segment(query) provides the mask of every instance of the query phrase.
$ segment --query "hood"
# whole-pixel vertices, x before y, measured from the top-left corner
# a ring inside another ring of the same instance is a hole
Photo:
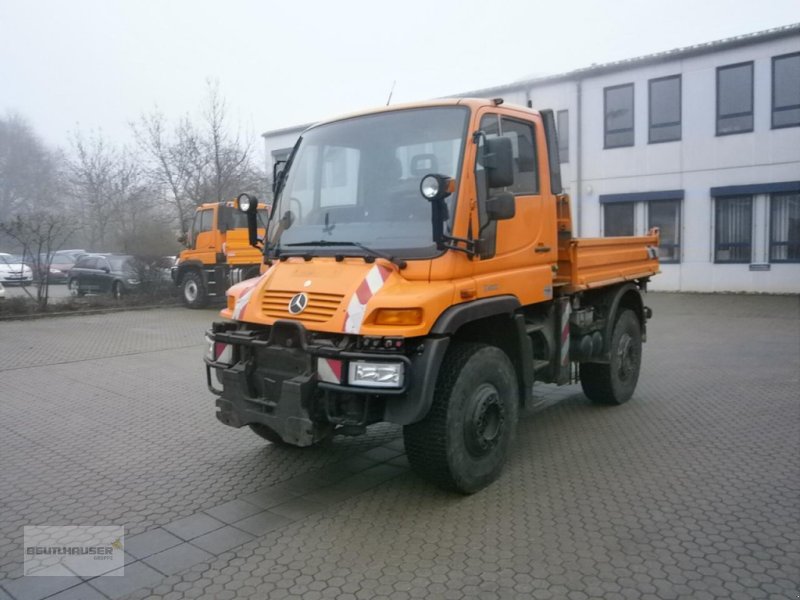
[[[26,274],[32,272],[28,266],[18,262],[6,262],[0,259],[0,272],[9,273],[19,273],[21,272]]]
[[[309,262],[299,258],[291,258],[283,262],[277,262],[260,276],[237,284],[228,290],[228,308],[221,312],[223,317],[259,324],[269,325],[280,319],[300,321],[308,329],[316,331],[370,335],[401,335],[407,337],[426,334],[435,318],[453,301],[453,284],[448,282],[408,281],[394,264],[381,259],[369,264],[360,258],[346,258],[338,262],[332,257],[316,257]],[[423,321],[413,326],[404,326],[401,331],[397,327],[377,326],[373,323],[376,308],[423,308]]]

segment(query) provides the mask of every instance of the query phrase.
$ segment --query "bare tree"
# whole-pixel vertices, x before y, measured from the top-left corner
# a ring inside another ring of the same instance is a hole
[[[108,232],[108,225],[113,213],[113,208],[108,200],[118,159],[116,150],[108,146],[100,134],[94,132],[87,140],[81,132],[77,132],[72,135],[71,143],[74,156],[68,163],[69,181],[71,185],[71,195],[77,202],[82,229],[88,237],[89,247],[94,248],[104,245]]]
[[[36,285],[36,300],[40,309],[44,309],[48,303],[49,295],[49,280],[48,275],[54,254],[73,235],[80,225],[74,221],[54,212],[36,211],[24,215],[18,214],[13,218],[0,224],[0,232],[17,242],[22,249],[23,260],[31,264],[35,274],[39,275]]]
[[[19,213],[28,212],[31,208],[44,205],[51,206],[60,201],[60,157],[45,146],[22,117],[14,113],[4,119],[0,117],[0,220],[6,220]]]
[[[198,203],[197,196],[200,191],[198,172],[202,172],[203,164],[198,136],[188,118],[182,119],[171,134],[167,132],[168,125],[163,114],[157,110],[150,113],[142,115],[137,123],[133,124],[134,133],[140,148],[147,159],[147,171],[153,184],[161,190],[165,199],[173,208],[182,234],[186,234],[195,207]]]
[[[251,161],[252,149],[252,141],[242,141],[240,131],[233,132],[228,126],[226,101],[220,95],[218,81],[207,81],[208,94],[207,103],[204,111],[205,129],[204,143],[208,154],[213,160],[213,171],[210,175],[213,184],[214,200],[220,202],[236,194],[243,179],[246,179],[252,169]]]
[[[230,127],[227,107],[216,82],[208,82],[208,94],[199,125],[186,116],[170,128],[164,115],[157,110],[141,116],[132,126],[140,147],[147,159],[148,172],[153,182],[162,192],[167,202],[173,209],[183,235],[187,233],[196,206],[205,202],[224,201],[245,190],[258,191],[264,187],[265,178],[253,159],[253,143],[244,138],[239,129],[235,131]]]

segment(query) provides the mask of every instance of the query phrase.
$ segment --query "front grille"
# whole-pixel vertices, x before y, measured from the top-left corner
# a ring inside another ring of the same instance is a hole
[[[339,294],[305,292],[309,300],[307,307],[301,314],[293,315],[288,310],[289,301],[299,292],[293,291],[286,291],[270,290],[264,294],[262,302],[262,311],[266,316],[283,319],[291,319],[310,322],[324,322],[329,320],[335,313],[341,304],[344,296]]]

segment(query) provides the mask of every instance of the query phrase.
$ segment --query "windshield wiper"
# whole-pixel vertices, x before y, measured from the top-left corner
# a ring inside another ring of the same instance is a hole
[[[284,244],[285,247],[308,246],[339,247],[357,247],[365,252],[373,258],[382,258],[387,260],[398,266],[398,268],[402,269],[406,268],[407,264],[405,260],[391,256],[363,245],[357,242],[343,241],[317,240],[299,243]]]

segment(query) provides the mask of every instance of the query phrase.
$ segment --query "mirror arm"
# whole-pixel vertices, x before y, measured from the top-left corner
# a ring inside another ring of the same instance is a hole
[[[466,254],[471,258],[477,254],[477,247],[478,240],[469,239],[451,236],[443,234],[442,241],[437,242],[437,248],[441,250],[447,249],[464,252]],[[457,245],[463,242],[464,247]]]

